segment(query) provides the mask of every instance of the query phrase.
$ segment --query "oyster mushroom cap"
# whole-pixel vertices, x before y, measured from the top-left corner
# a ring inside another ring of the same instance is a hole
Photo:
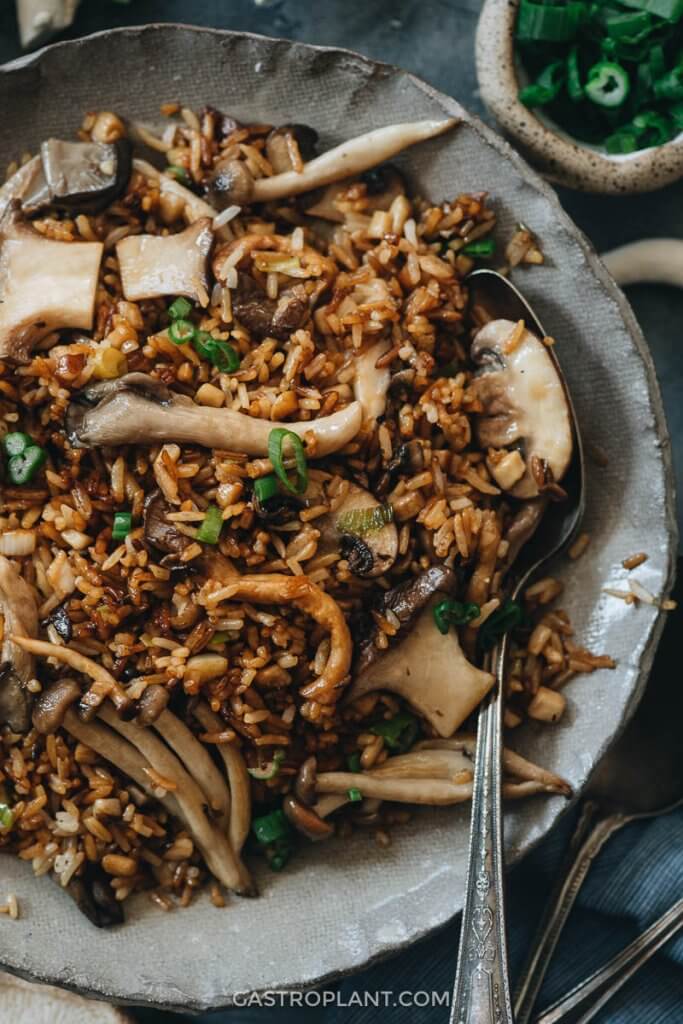
[[[25,685],[35,674],[35,659],[31,653],[25,650],[12,640],[12,634],[34,639],[38,632],[38,611],[36,594],[32,587],[22,578],[14,564],[5,557],[0,555],[0,615],[3,620],[3,639],[0,651],[0,724],[7,723],[15,732],[26,732],[30,727],[31,696]]]
[[[478,705],[494,683],[494,676],[472,665],[465,657],[456,634],[452,631],[443,636],[435,626],[431,604],[423,609],[413,627],[405,638],[390,648],[356,677],[346,696],[351,701],[369,692],[383,690],[400,695],[427,719],[440,736],[448,738]]]
[[[34,344],[53,331],[64,328],[92,329],[95,297],[103,246],[101,242],[65,242],[46,238],[23,220],[15,206],[7,210],[0,224],[0,292],[2,299],[0,306],[0,359],[26,360]]]
[[[208,260],[213,241],[213,233],[210,219],[202,216],[181,232],[165,236],[143,235],[130,235],[118,242],[116,247],[124,295],[130,302],[166,295],[183,295],[195,301],[200,301],[200,291],[208,291]]]
[[[479,366],[478,395],[485,410],[477,419],[476,428],[479,444],[484,448],[506,448],[522,443],[526,466],[524,473],[509,487],[509,493],[518,498],[532,498],[538,496],[539,490],[530,469],[531,459],[535,456],[544,461],[551,470],[555,481],[560,481],[568,468],[572,456],[573,444],[570,412],[562,380],[547,348],[540,339],[525,328],[517,344],[510,343],[517,326],[511,320],[491,320],[475,336],[471,349],[472,360]]]
[[[355,401],[339,411],[316,420],[282,423],[253,417],[234,410],[202,406],[183,396],[171,392],[160,382],[142,373],[131,373],[104,387],[88,388],[83,394],[83,399],[94,403],[90,408],[81,402],[73,400],[67,411],[66,433],[74,447],[114,446],[121,444],[151,445],[168,442],[197,444],[205,447],[240,451],[249,455],[267,456],[268,439],[273,428],[282,427],[297,434],[303,441],[309,436],[315,441],[311,457],[319,458],[343,448],[358,432],[361,426],[362,412],[360,404]]]

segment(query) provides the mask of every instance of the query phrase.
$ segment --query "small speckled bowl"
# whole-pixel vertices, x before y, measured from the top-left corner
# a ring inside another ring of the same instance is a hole
[[[519,0],[485,0],[479,20],[476,38],[476,62],[479,85],[483,101],[495,116],[506,133],[513,138],[528,159],[551,181],[584,191],[611,194],[646,192],[660,188],[683,177],[683,134],[663,145],[638,151],[632,154],[613,156],[573,139],[546,118],[542,119],[518,101],[519,84],[514,52],[514,30]]]

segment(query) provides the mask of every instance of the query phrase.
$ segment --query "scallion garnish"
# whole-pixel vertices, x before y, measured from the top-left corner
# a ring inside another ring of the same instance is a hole
[[[522,607],[515,600],[507,599],[504,604],[489,616],[479,629],[477,635],[477,642],[480,649],[485,652],[491,650],[503,637],[507,633],[521,625],[524,620],[524,613]]]
[[[464,254],[476,258],[489,258],[494,255],[496,246],[494,238],[478,239],[465,245],[461,251]]]
[[[115,540],[123,540],[131,532],[132,526],[132,514],[128,512],[116,512],[114,516],[112,532],[112,538]]]
[[[419,724],[417,719],[412,715],[406,712],[401,712],[390,719],[377,722],[369,726],[369,732],[382,737],[387,747],[399,753],[404,753],[410,749],[416,740],[419,733]]]
[[[186,319],[180,318],[172,321],[168,329],[169,337],[174,344],[179,345],[190,343],[196,338],[196,329],[192,322]]]
[[[260,781],[265,781],[275,778],[279,773],[282,762],[284,759],[284,751],[278,749],[274,754],[272,761],[262,767],[248,768],[248,773],[254,778]]]
[[[188,172],[185,168],[179,165],[170,165],[165,168],[165,173],[170,176],[173,177],[182,184],[186,186],[191,186],[192,182]]]
[[[372,533],[377,532],[393,521],[394,515],[393,507],[388,502],[377,506],[352,509],[340,515],[337,520],[337,528],[340,532],[354,535],[362,538]]]
[[[239,355],[233,346],[224,341],[213,338],[207,331],[197,331],[194,340],[194,346],[199,355],[211,362],[220,372],[233,373],[239,369],[240,363]]]
[[[257,841],[263,845],[268,845],[284,839],[288,839],[291,834],[291,828],[287,819],[284,813],[280,808],[265,815],[253,819],[252,824],[252,831]]]
[[[257,500],[262,503],[268,500],[277,494],[278,488],[278,480],[275,474],[269,474],[254,481],[254,495]]]
[[[466,624],[477,618],[480,613],[480,607],[474,603],[464,603],[450,599],[444,599],[435,605],[433,609],[433,616],[435,624],[442,634],[447,634],[452,625],[461,626]]]
[[[610,109],[622,106],[628,96],[630,89],[630,80],[627,71],[618,63],[607,61],[602,61],[593,66],[588,73],[588,78],[584,91],[586,96],[594,103],[599,106]]]
[[[11,808],[5,803],[0,802],[0,829],[7,831],[14,825],[14,814]]]
[[[363,799],[361,791],[355,787],[351,787],[347,792],[348,799],[352,802],[359,802]]]
[[[285,428],[274,428],[270,433],[268,440],[268,457],[279,480],[290,493],[303,494],[308,486],[308,467],[302,441],[295,433]],[[288,475],[285,460],[288,456],[284,451],[285,444],[289,447],[295,463],[296,478],[292,481]]]
[[[173,303],[168,308],[168,315],[173,320],[177,320],[186,319],[192,310],[192,303],[186,298],[181,296],[175,299]]]
[[[42,447],[36,444],[30,435],[20,432],[11,432],[3,437],[3,446],[8,457],[7,465],[9,478],[12,483],[19,486],[30,482],[46,461],[47,453]]]
[[[348,757],[347,762],[348,767],[349,771],[356,773],[361,771],[360,757],[361,755],[359,751],[355,751]]]
[[[222,512],[216,505],[209,505],[205,513],[205,517],[197,531],[196,538],[200,542],[214,545],[218,543],[223,524]]]

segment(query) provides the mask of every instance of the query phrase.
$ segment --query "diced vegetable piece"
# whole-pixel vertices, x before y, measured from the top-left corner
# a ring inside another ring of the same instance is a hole
[[[436,626],[443,635],[447,634],[451,625],[461,626],[466,624],[479,616],[480,612],[479,606],[474,603],[463,603],[450,599],[445,599],[434,606],[433,615]]]
[[[346,792],[348,797],[351,802],[359,802],[363,799],[361,791],[357,788],[353,787]]]
[[[261,781],[269,780],[274,778],[279,774],[281,765],[284,759],[284,751],[278,749],[274,754],[272,761],[260,768],[248,768],[248,773],[254,778]]]
[[[214,505],[209,505],[206,511],[205,517],[197,531],[196,538],[200,542],[214,545],[218,543],[223,524],[223,521],[221,509]]]
[[[5,435],[3,439],[3,446],[6,453],[9,457],[20,455],[29,447],[34,445],[33,438],[28,434],[21,432],[12,432]]]
[[[278,488],[278,480],[274,473],[266,476],[256,479],[254,483],[254,494],[259,502],[264,502],[277,494]]]
[[[356,751],[350,755],[347,760],[349,771],[354,772],[361,772],[360,757],[360,751]]]
[[[461,251],[464,254],[476,258],[489,258],[493,256],[495,252],[496,244],[494,238],[490,238],[479,239],[465,245]]]
[[[587,4],[582,2],[570,2],[561,6],[547,3],[542,0],[521,0],[516,31],[518,39],[531,41],[560,42],[572,40],[587,14]]]
[[[276,475],[288,491],[295,494],[304,494],[308,485],[308,467],[302,441],[296,434],[284,428],[275,428],[270,433],[268,441],[268,455]],[[284,447],[286,443],[290,446],[295,461],[296,477],[294,481],[290,480],[285,465]]]
[[[174,178],[182,184],[186,186],[192,186],[192,181],[186,169],[179,165],[168,165],[165,170],[166,174]]]
[[[628,73],[619,63],[607,61],[601,61],[592,67],[588,73],[588,80],[584,90],[585,94],[592,102],[601,107],[612,109],[622,106],[629,94],[630,88],[630,81]]]
[[[95,354],[93,365],[93,378],[101,380],[107,380],[116,379],[124,375],[127,371],[127,359],[125,354],[112,346],[108,346],[103,348],[98,348]]]
[[[0,829],[7,831],[14,825],[14,814],[11,808],[6,803],[0,803]]]
[[[279,840],[288,839],[291,834],[291,828],[287,819],[284,813],[280,808],[266,815],[256,818],[252,822],[252,832],[259,843],[263,845],[268,845]]]
[[[186,319],[192,310],[192,303],[186,298],[181,296],[175,299],[168,309],[168,315],[173,320],[181,320]]]
[[[338,518],[336,524],[339,531],[343,533],[353,534],[362,538],[372,533],[377,532],[393,521],[394,515],[393,507],[386,503],[373,507],[357,508],[341,514]]]
[[[8,463],[8,472],[11,482],[19,486],[30,482],[46,461],[47,457],[46,451],[38,445],[30,445],[24,449],[22,453],[11,457]]]
[[[169,336],[172,342],[178,345],[190,343],[195,340],[197,332],[195,326],[187,319],[180,318],[172,321],[168,330]]]
[[[480,649],[486,652],[492,649],[504,635],[519,626],[524,621],[524,614],[521,606],[511,599],[507,599],[503,605],[489,616],[479,629],[477,638]]]
[[[131,532],[132,526],[132,514],[128,512],[115,512],[112,533],[113,540],[122,540]]]
[[[403,753],[410,749],[416,740],[419,732],[419,723],[415,717],[406,712],[402,712],[390,719],[377,722],[369,727],[369,731],[378,736],[382,736],[387,747],[392,750]]]

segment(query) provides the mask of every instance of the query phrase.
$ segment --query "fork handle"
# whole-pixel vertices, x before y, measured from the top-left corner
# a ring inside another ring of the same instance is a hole
[[[594,859],[611,836],[631,820],[631,816],[616,814],[601,819],[590,828],[598,807],[589,801],[584,807],[571,844],[570,861],[553,892],[529,953],[515,996],[515,1017],[517,1024],[527,1024],[531,1020],[536,1000],[562,931]]]
[[[513,1024],[507,962],[503,877],[503,830],[501,806],[502,790],[502,690],[501,679],[504,656],[504,642],[491,653],[489,664],[496,678],[493,690],[479,711],[473,789],[467,881],[461,927],[457,970],[450,1016],[450,1024]]]

